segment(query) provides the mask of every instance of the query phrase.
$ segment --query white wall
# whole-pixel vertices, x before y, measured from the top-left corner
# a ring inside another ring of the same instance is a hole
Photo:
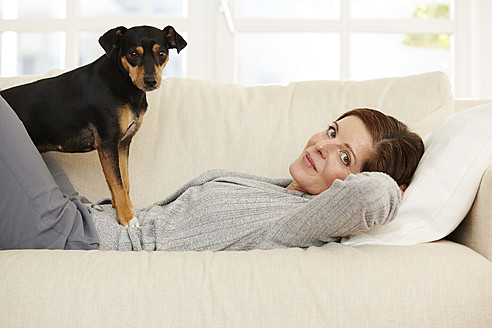
[[[471,49],[472,54],[470,63],[471,75],[471,97],[476,98],[492,99],[492,0],[471,0],[472,2],[471,39],[472,48]]]

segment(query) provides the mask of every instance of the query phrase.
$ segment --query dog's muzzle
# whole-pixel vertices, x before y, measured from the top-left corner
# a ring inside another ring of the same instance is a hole
[[[145,76],[143,79],[143,81],[145,85],[145,87],[149,89],[153,89],[157,86],[158,80],[156,76]]]

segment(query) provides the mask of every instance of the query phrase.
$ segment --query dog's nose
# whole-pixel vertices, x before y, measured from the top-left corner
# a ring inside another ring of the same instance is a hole
[[[143,80],[145,85],[148,87],[155,87],[157,84],[157,78],[154,76],[145,76]]]

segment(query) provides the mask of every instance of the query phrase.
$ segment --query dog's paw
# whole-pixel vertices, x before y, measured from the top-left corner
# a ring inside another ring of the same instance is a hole
[[[128,223],[128,227],[140,227],[140,225],[139,221],[137,217],[133,217]]]
[[[91,204],[91,208],[92,208],[97,211],[99,212],[103,212],[104,210],[105,209],[101,206],[97,204]]]

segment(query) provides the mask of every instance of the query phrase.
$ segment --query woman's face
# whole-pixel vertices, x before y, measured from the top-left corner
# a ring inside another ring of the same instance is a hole
[[[373,139],[362,120],[358,116],[351,115],[332,123],[327,130],[316,134],[309,139],[306,146],[300,156],[290,166],[289,171],[295,181],[286,188],[315,195],[320,193],[329,188],[336,179],[344,180],[350,174],[360,173],[364,162],[370,158]]]

